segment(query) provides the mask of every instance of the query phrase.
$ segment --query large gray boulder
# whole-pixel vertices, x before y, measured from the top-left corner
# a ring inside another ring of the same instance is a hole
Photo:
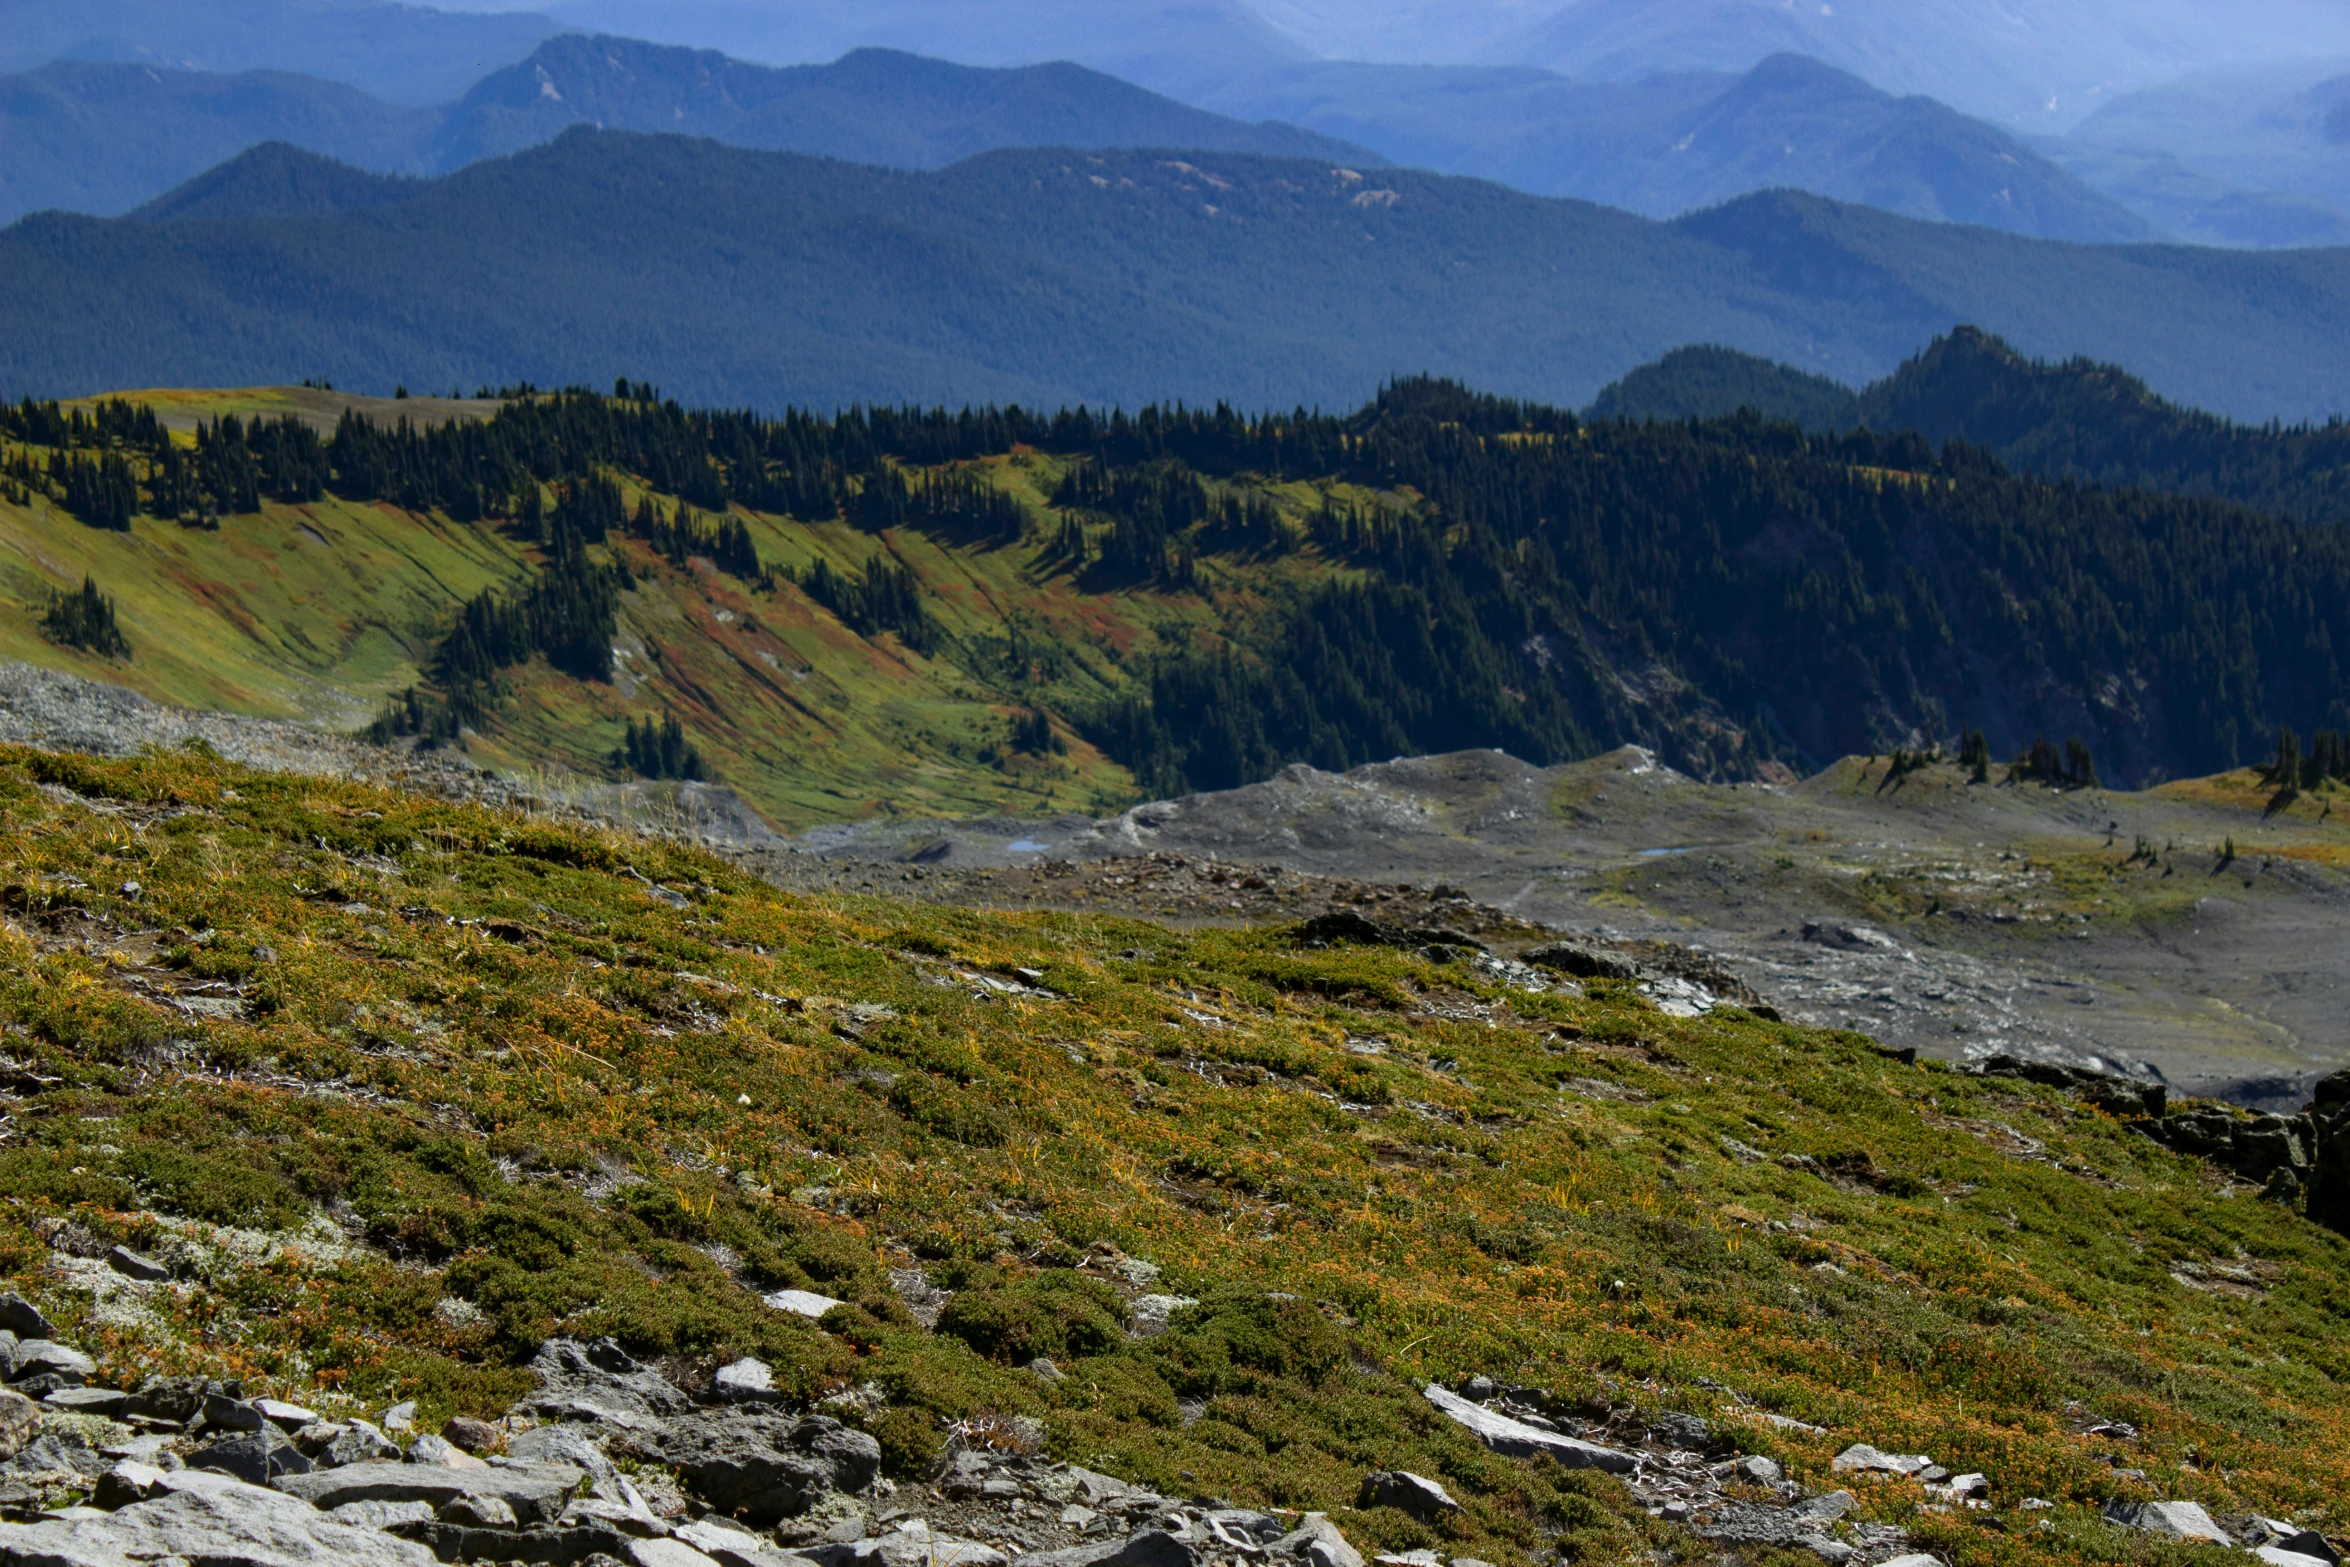
[[[1406,1471],[1376,1471],[1366,1476],[1357,1501],[1358,1508],[1393,1507],[1423,1522],[1429,1522],[1444,1514],[1459,1510],[1459,1505],[1438,1481]]]
[[[434,1567],[434,1556],[421,1546],[335,1519],[291,1497],[226,1476],[195,1471],[156,1472],[152,1498],[127,1505],[107,1516],[44,1521],[28,1525],[0,1524],[0,1562],[15,1567],[137,1567],[167,1559],[225,1567]]]
[[[64,1379],[68,1385],[79,1385],[98,1370],[95,1361],[84,1353],[67,1345],[44,1339],[26,1339],[19,1342],[11,1354],[8,1374],[11,1381],[20,1382],[42,1376]]]
[[[830,1491],[858,1492],[869,1486],[879,1473],[880,1449],[872,1437],[825,1416],[792,1417],[751,1406],[674,1423],[662,1441],[662,1457],[677,1468],[687,1483],[716,1509],[764,1524],[799,1515]]]
[[[55,1330],[48,1318],[16,1291],[0,1292],[0,1330],[13,1334],[20,1340],[47,1339]]]
[[[459,1469],[404,1463],[361,1463],[305,1474],[284,1476],[275,1481],[276,1490],[325,1510],[360,1501],[424,1501],[438,1509],[463,1496],[495,1498],[505,1503],[524,1526],[552,1521],[559,1517],[585,1477],[583,1470],[567,1464],[518,1464]]]
[[[315,1467],[311,1460],[274,1428],[268,1428],[238,1433],[214,1442],[187,1456],[186,1463],[191,1468],[221,1472],[255,1485],[264,1485],[281,1476],[297,1476],[309,1473]]]
[[[587,1343],[556,1338],[543,1344],[529,1367],[538,1379],[538,1388],[515,1407],[543,1419],[599,1422],[637,1431],[658,1431],[667,1421],[691,1412],[695,1406],[689,1397],[654,1370],[635,1361],[608,1338]]]
[[[1310,1567],[1365,1567],[1364,1558],[1326,1514],[1311,1511],[1302,1517],[1297,1528],[1269,1543],[1264,1549],[1273,1557],[1292,1557]]]
[[[1566,1468],[1590,1467],[1617,1474],[1633,1472],[1638,1462],[1632,1454],[1541,1429],[1491,1411],[1431,1383],[1423,1389],[1423,1395],[1443,1413],[1472,1432],[1491,1449],[1506,1456],[1528,1457],[1547,1452]]]
[[[2110,1523],[2193,1543],[2204,1543],[2232,1546],[2235,1542],[2209,1515],[2201,1505],[2186,1501],[2130,1502],[2114,1501],[2105,1506],[2101,1515]]]

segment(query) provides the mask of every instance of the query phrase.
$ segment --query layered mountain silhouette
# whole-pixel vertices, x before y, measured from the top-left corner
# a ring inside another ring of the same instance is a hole
[[[351,86],[398,105],[419,106],[448,102],[488,72],[526,56],[537,43],[565,29],[565,24],[521,7],[488,14],[448,11],[390,0],[0,0],[0,72],[21,73],[62,59],[141,64],[163,69],[222,74],[269,71],[301,74]]]
[[[689,139],[573,128],[551,144],[476,164],[397,196],[274,149],[157,208],[170,222],[35,215],[0,233],[0,393],[72,394],[131,384],[256,384],[322,376],[350,389],[434,389],[648,374],[694,402],[765,407],[911,401],[1353,403],[1395,375],[1429,370],[1516,395],[1578,406],[1630,368],[1689,341],[1713,341],[1854,384],[1888,374],[1919,343],[1962,322],[1981,323],[2031,355],[2128,361],[2165,395],[2245,418],[2320,416],[2350,400],[2350,368],[2330,348],[2350,335],[2350,252],[2259,253],[2053,244],[1971,227],[1928,224],[1793,193],[1762,193],[1668,223],[1425,172],[1227,154],[1005,149],[930,172],[896,171]],[[288,190],[358,192],[361,209],[287,216]]]
[[[1396,162],[1497,179],[1535,193],[1578,197],[1666,217],[1774,186],[1800,189],[1915,217],[1977,224],[2047,238],[2109,243],[2155,237],[2153,226],[2010,134],[1925,97],[1894,97],[1857,77],[1801,55],[1778,53],[1738,77],[1688,72],[1629,82],[1574,81],[1541,71],[1312,64],[1232,83],[1208,100],[1230,113],[1290,121],[1368,145]]]
[[[989,149],[1011,146],[1154,146],[1322,158],[1370,167],[1384,161],[1367,149],[1281,124],[1249,124],[1186,106],[1098,72],[1065,63],[983,70],[891,51],[862,49],[828,65],[770,69],[717,54],[617,38],[564,35],[478,82],[456,102],[436,109],[399,108],[337,83],[269,71],[224,75],[64,60],[0,83],[0,122],[13,155],[0,171],[0,220],[52,206],[106,216],[124,212],[258,143],[280,141],[376,172],[430,175],[537,144],[576,124],[713,137],[738,146],[797,151],[893,167],[932,168]]]

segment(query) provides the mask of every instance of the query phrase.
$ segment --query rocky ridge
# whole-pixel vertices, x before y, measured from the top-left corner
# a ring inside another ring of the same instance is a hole
[[[455,1416],[438,1435],[415,1433],[410,1404],[340,1421],[215,1380],[151,1377],[133,1392],[90,1383],[97,1364],[54,1338],[42,1313],[15,1294],[0,1296],[13,1388],[0,1394],[0,1561],[28,1567],[126,1567],[174,1559],[220,1567],[423,1567],[430,1562],[492,1561],[613,1567],[1077,1567],[1370,1567],[1330,1515],[1236,1508],[1216,1498],[1175,1498],[1042,1455],[1045,1433],[1033,1420],[977,1420],[958,1427],[920,1482],[884,1478],[879,1443],[852,1423],[884,1402],[877,1387],[857,1387],[795,1410],[771,1394],[764,1365],[740,1360],[691,1389],[606,1341],[549,1340],[532,1363],[538,1386],[498,1422]],[[1498,1454],[1614,1474],[1652,1514],[1726,1550],[1797,1548],[1830,1567],[1945,1567],[1894,1526],[1855,1521],[1852,1490],[1807,1491],[1769,1458],[1739,1452],[1740,1427],[1797,1424],[1725,1390],[1715,1419],[1662,1408],[1572,1405],[1543,1390],[1475,1376],[1455,1390],[1429,1384],[1423,1397]],[[2342,1558],[2333,1541],[2287,1522],[2255,1517],[2215,1520],[2194,1503],[2114,1503],[2106,1512],[2114,1526],[2242,1549],[2274,1567],[2330,1567]],[[1854,1442],[1833,1463],[1846,1485],[1915,1479],[1938,1510],[1978,1511],[1993,1528],[2028,1528],[2044,1500],[2008,1497],[2002,1519],[1995,1480]],[[1431,1524],[1459,1507],[1437,1478],[1376,1469],[1364,1475],[1358,1507],[1394,1507]],[[1425,1549],[1374,1557],[1378,1567],[1487,1567]],[[2088,1429],[2127,1443],[2136,1432],[2077,1412]]]

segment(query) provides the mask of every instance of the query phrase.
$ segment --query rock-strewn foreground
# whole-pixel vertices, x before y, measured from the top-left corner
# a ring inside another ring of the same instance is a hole
[[[2322,1081],[2312,1111],[2267,1120],[2152,1080],[2006,1056],[1962,1070],[1868,1036],[1790,1023],[1704,955],[1637,944],[1484,936],[1373,902],[1244,928],[787,891],[682,841],[370,781],[250,770],[183,747],[123,758],[0,749],[0,1281],[10,1397],[0,1399],[2,1549],[28,1561],[508,1560],[988,1567],[994,1563],[1449,1563],[2136,1563],[2185,1547],[2326,1558],[2350,1521],[2350,1347],[2339,1201],[2350,1079]]]
[[[498,1422],[454,1416],[439,1437],[415,1434],[413,1404],[394,1406],[381,1425],[318,1413],[205,1378],[150,1378],[130,1394],[88,1385],[49,1392],[45,1419],[18,1393],[0,1393],[0,1507],[33,1520],[0,1523],[0,1563],[108,1567],[168,1560],[275,1567],[314,1563],[417,1567],[434,1560],[688,1567],[1118,1567],[1232,1567],[1259,1562],[1364,1567],[1365,1558],[1328,1513],[1238,1507],[1221,1498],[1179,1499],[1041,1454],[1042,1429],[1017,1419],[956,1429],[918,1482],[883,1478],[879,1443],[826,1412],[790,1412],[771,1392],[772,1367],[748,1359],[728,1364],[699,1389],[684,1389],[609,1341],[548,1341],[530,1364],[538,1386]],[[1899,1527],[1851,1521],[1853,1490],[1812,1491],[1766,1456],[1738,1456],[1733,1430],[1687,1414],[1573,1416],[1543,1389],[1505,1388],[1475,1376],[1457,1393],[1431,1383],[1425,1399],[1496,1453],[1614,1474],[1648,1510],[1718,1547],[1794,1549],[1832,1567],[1942,1567]],[[2319,1532],[2255,1514],[2222,1525],[2192,1502],[2109,1507],[2118,1526],[2256,1552],[2272,1567],[2341,1559]],[[1987,1476],[1855,1443],[1833,1459],[1836,1476],[1914,1478],[1942,1510],[1988,1508]],[[1461,1508],[1441,1481],[1404,1470],[1367,1473],[1357,1502],[1433,1525]],[[1444,1567],[1445,1553],[1422,1548],[1379,1555],[1384,1567]],[[870,1384],[819,1401],[830,1409],[870,1408],[880,1393]],[[39,1312],[12,1294],[0,1310],[33,1327]],[[1064,1374],[1041,1360],[1030,1369],[1049,1380]]]

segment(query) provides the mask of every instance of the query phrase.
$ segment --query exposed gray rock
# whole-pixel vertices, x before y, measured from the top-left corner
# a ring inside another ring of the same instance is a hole
[[[1754,1484],[1775,1485],[1784,1478],[1784,1471],[1777,1461],[1764,1456],[1755,1455],[1739,1459],[1733,1468],[1733,1472],[1738,1478]]]
[[[462,1494],[441,1505],[434,1516],[442,1521],[463,1527],[514,1531],[520,1527],[520,1521],[511,1506],[501,1497],[470,1494]]]
[[[346,1503],[331,1509],[331,1515],[340,1521],[363,1527],[388,1528],[395,1524],[428,1522],[435,1517],[435,1510],[429,1502],[420,1501],[363,1501]]]
[[[1634,979],[1641,977],[1641,967],[1625,956],[1576,943],[1557,942],[1530,950],[1522,955],[1522,960],[1579,978]]]
[[[207,1395],[215,1386],[204,1378],[150,1376],[141,1383],[128,1408],[128,1413],[168,1421],[183,1423],[195,1417],[202,1409]]]
[[[2200,1504],[2185,1501],[2137,1502],[2112,1501],[2101,1512],[2107,1522],[2194,1543],[2211,1543],[2232,1546],[2235,1542],[2208,1514]]]
[[[74,1386],[51,1391],[41,1401],[42,1407],[72,1413],[116,1417],[126,1412],[131,1395],[120,1390],[85,1386]]]
[[[555,1567],[597,1560],[626,1563],[631,1537],[596,1524],[569,1527],[537,1526],[520,1531],[481,1529],[435,1519],[394,1523],[386,1532],[425,1547],[442,1562],[523,1562]]]
[[[880,1537],[812,1548],[805,1554],[820,1567],[1007,1567],[1007,1555],[993,1547],[930,1530],[926,1522],[917,1518]],[[1039,1561],[1043,1557],[1026,1557],[1023,1562]]]
[[[361,1463],[397,1461],[401,1456],[399,1448],[378,1428],[366,1421],[355,1419],[345,1423],[328,1441],[316,1460],[322,1467],[338,1467]]]
[[[2331,1562],[2340,1562],[2340,1555],[2322,1534],[2290,1522],[2256,1516],[2244,1533],[2244,1544],[2252,1548],[2270,1547]]]
[[[1651,1439],[1680,1450],[1702,1452],[1715,1444],[1716,1439],[1710,1423],[1699,1417],[1678,1411],[1661,1411],[1645,1419]]]
[[[666,1421],[692,1411],[692,1399],[652,1369],[641,1366],[609,1339],[588,1343],[558,1338],[543,1344],[530,1366],[540,1382],[537,1390],[516,1407],[546,1419],[596,1421],[640,1431],[657,1431]]]
[[[55,1330],[50,1320],[20,1294],[14,1291],[0,1292],[0,1330],[12,1334],[19,1340],[49,1339]]]
[[[1311,1511],[1302,1517],[1297,1528],[1269,1543],[1265,1549],[1273,1557],[1291,1557],[1315,1567],[1365,1567],[1364,1559],[1326,1514]]]
[[[0,1467],[9,1472],[22,1474],[67,1472],[95,1477],[112,1467],[113,1461],[93,1448],[79,1431],[51,1429],[40,1433]]]
[[[675,1538],[643,1538],[630,1540],[624,1548],[622,1559],[632,1567],[716,1567],[714,1559]]]
[[[767,1523],[802,1513],[827,1491],[863,1491],[879,1473],[880,1450],[874,1438],[825,1416],[792,1417],[756,1408],[743,1408],[672,1426],[662,1441],[662,1456],[678,1469],[688,1485],[719,1510]]]
[[[716,1518],[707,1518],[677,1525],[673,1536],[723,1567],[814,1567],[807,1557],[782,1550],[769,1540]]]
[[[508,1455],[515,1460],[537,1464],[556,1463],[569,1464],[584,1471],[600,1488],[613,1480],[617,1473],[610,1461],[593,1439],[596,1427],[578,1422],[540,1426],[517,1434],[508,1441]]]
[[[493,1425],[486,1421],[463,1415],[452,1416],[444,1425],[441,1434],[445,1440],[466,1452],[478,1455],[493,1450],[500,1444],[503,1434]]]
[[[1854,1493],[1842,1489],[1806,1499],[1789,1508],[1790,1516],[1800,1520],[1818,1523],[1829,1523],[1841,1518],[1856,1504]]]
[[[814,1292],[796,1289],[780,1289],[763,1296],[764,1303],[771,1308],[814,1319],[819,1318],[832,1309],[843,1304],[840,1300]]]
[[[112,1270],[134,1280],[158,1281],[170,1278],[169,1269],[155,1260],[131,1251],[126,1247],[117,1245],[108,1253],[107,1261]]]
[[[319,1417],[313,1411],[286,1401],[270,1398],[260,1398],[252,1401],[252,1406],[263,1420],[289,1434],[317,1421]]]
[[[79,1385],[98,1370],[95,1361],[78,1349],[47,1339],[21,1339],[10,1356],[9,1380],[20,1383],[37,1376],[63,1377],[69,1385]]]
[[[415,1401],[405,1401],[389,1407],[383,1413],[379,1422],[381,1429],[388,1433],[402,1434],[413,1430],[417,1407]]]
[[[407,1463],[465,1470],[487,1467],[482,1460],[474,1457],[443,1437],[428,1434],[417,1438],[409,1447],[406,1457]]]
[[[276,1489],[326,1510],[357,1501],[425,1501],[437,1510],[461,1494],[502,1498],[524,1525],[551,1521],[559,1516],[584,1477],[584,1471],[567,1464],[518,1464],[457,1470],[432,1465],[363,1463],[301,1475],[290,1475],[276,1481]]]
[[[2306,1182],[2306,1214],[2313,1220],[2350,1235],[2350,1070],[2342,1070],[2321,1078],[2312,1090],[2312,1097],[2304,1112],[2312,1128],[2312,1159]]]
[[[267,1422],[260,1410],[248,1401],[219,1392],[207,1392],[202,1403],[203,1422],[208,1429],[235,1431],[259,1431]]]
[[[2270,1567],[2331,1567],[2336,1558],[2328,1556],[2315,1556],[2272,1545],[2248,1547],[2248,1551]]]
[[[98,1479],[92,1498],[94,1504],[110,1511],[167,1493],[167,1471],[159,1466],[135,1461],[122,1461],[117,1463]]]
[[[1459,1505],[1437,1481],[1407,1471],[1375,1471],[1365,1477],[1357,1502],[1358,1508],[1394,1507],[1424,1522],[1459,1509]]]
[[[271,1426],[259,1430],[242,1432],[217,1440],[186,1456],[189,1468],[221,1472],[255,1485],[265,1485],[281,1476],[302,1476],[314,1470],[313,1462]]]
[[[1470,1430],[1491,1449],[1507,1456],[1528,1457],[1547,1452],[1566,1468],[1592,1467],[1619,1474],[1632,1472],[1637,1462],[1632,1454],[1541,1429],[1490,1411],[1433,1383],[1423,1388],[1423,1395],[1441,1411]]]
[[[721,1400],[743,1402],[769,1402],[777,1396],[771,1367],[755,1358],[746,1357],[719,1368],[713,1379],[712,1394]]]
[[[0,1463],[13,1458],[31,1441],[40,1419],[39,1408],[33,1401],[12,1390],[0,1389]]]
[[[1704,1538],[1727,1544],[1779,1547],[1811,1548],[1814,1541],[1825,1540],[1832,1519],[1797,1517],[1791,1509],[1745,1502],[1731,1502],[1692,1522],[1691,1529]]]
[[[275,1492],[222,1475],[185,1471],[164,1477],[156,1496],[125,1506],[103,1518],[47,1521],[24,1526],[0,1524],[0,1561],[16,1567],[122,1567],[171,1559],[218,1567],[434,1567],[431,1552],[377,1530],[353,1526]]]
[[[1887,1453],[1866,1444],[1855,1443],[1836,1455],[1832,1461],[1832,1468],[1839,1472],[1879,1472],[1913,1477],[1934,1466],[1933,1460],[1925,1455],[1901,1455]]]
[[[2161,1117],[2167,1105],[2167,1086],[2159,1080],[2112,1073],[2054,1061],[2022,1058],[1996,1053],[1971,1068],[1981,1074],[2037,1082],[2073,1093],[2077,1098],[2115,1115]]]

